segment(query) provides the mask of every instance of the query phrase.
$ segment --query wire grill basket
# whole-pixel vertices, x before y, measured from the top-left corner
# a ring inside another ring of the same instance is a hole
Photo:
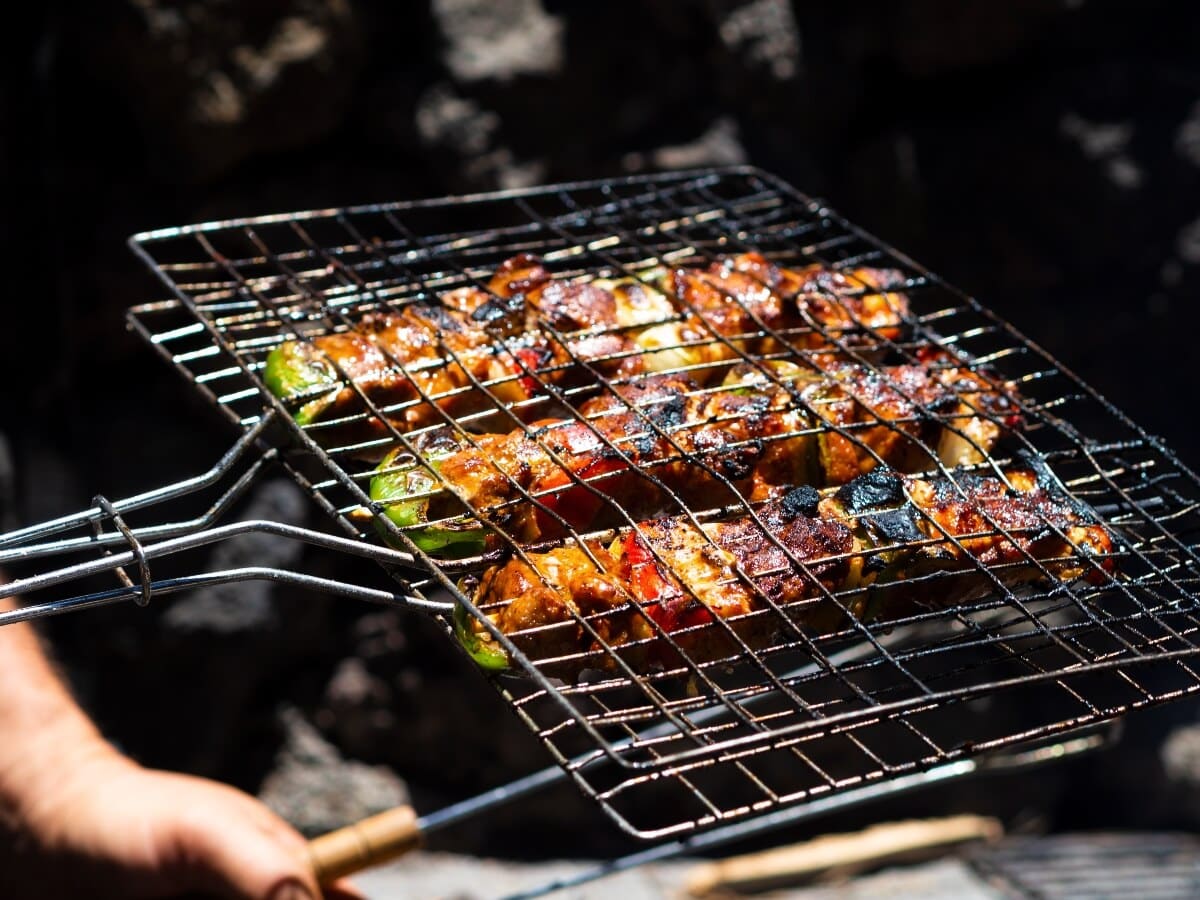
[[[396,413],[360,391],[360,408],[340,421],[299,425],[262,383],[265,358],[281,343],[352,329],[368,313],[400,309],[462,287],[482,287],[501,262],[519,253],[537,253],[558,278],[639,277],[650,265],[707,264],[718,257],[754,250],[786,266],[818,263],[849,274],[860,267],[899,269],[908,307],[901,336],[892,338],[862,328],[826,329],[817,321],[779,335],[772,357],[746,351],[748,335],[709,334],[697,341],[726,347],[721,366],[747,362],[765,372],[770,358],[800,358],[816,344],[840,351],[882,378],[884,364],[917,363],[931,346],[981,375],[1015,385],[1025,427],[977,469],[1000,475],[1019,455],[1051,468],[1066,490],[1103,516],[1116,538],[1113,571],[1079,560],[1102,577],[1065,583],[1051,577],[1017,590],[976,564],[994,588],[986,598],[944,607],[930,603],[884,623],[849,620],[824,634],[799,628],[775,607],[760,614],[782,617],[781,637],[765,648],[741,642],[725,660],[695,659],[669,635],[659,635],[679,652],[662,670],[641,671],[601,640],[581,678],[562,681],[551,664],[496,633],[514,661],[514,673],[493,682],[556,759],[623,829],[645,838],[674,834],[942,765],[986,750],[1061,734],[1196,690],[1196,475],[1054,359],[971,298],[771,175],[739,168],[594,182],[442,200],[378,205],[208,224],[136,235],[131,244],[177,298],[131,310],[131,324],[254,441],[273,436],[278,458],[348,534],[324,543],[384,562],[406,600],[440,610],[450,632],[445,596],[480,621],[486,621],[459,580],[505,554],[445,562],[428,556],[371,501],[366,489],[384,449],[415,437],[392,424],[369,431],[346,426],[396,421]],[[528,362],[512,377],[545,389],[517,404],[504,403],[504,378],[469,385],[491,402],[457,419],[442,410],[434,425],[471,440],[476,431],[519,429],[614,387],[602,376],[561,386],[548,371]],[[989,707],[989,697],[1003,691],[1020,699],[1018,719]],[[675,513],[703,518],[731,512],[675,500]],[[126,535],[148,599],[144,551]],[[111,504],[94,515],[125,527]],[[379,547],[380,527],[402,551]],[[594,360],[574,358],[568,365],[594,371]],[[754,513],[751,505],[734,496],[735,513]],[[944,583],[931,576],[926,589],[935,598]],[[930,466],[955,479],[930,450]],[[566,542],[596,538],[567,529]]]

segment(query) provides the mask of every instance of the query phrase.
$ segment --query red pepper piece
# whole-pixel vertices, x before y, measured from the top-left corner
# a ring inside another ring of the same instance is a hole
[[[711,622],[714,618],[710,609],[692,598],[672,589],[646,544],[637,533],[629,533],[624,542],[624,556],[629,568],[629,581],[635,595],[642,604],[648,618],[655,622],[667,633]]]
[[[664,632],[669,633],[709,623],[714,620],[713,614],[706,606],[690,597],[679,597],[673,601],[657,603],[646,608],[646,615],[660,626]]]
[[[557,514],[575,530],[584,530],[593,522],[604,498],[581,484],[575,484],[569,473],[562,469],[556,469],[553,473],[532,485],[530,491],[538,500],[541,505],[535,511],[538,528],[543,536],[552,535],[560,531],[559,523],[553,514]],[[575,476],[581,480],[585,480],[629,468],[628,464],[620,458],[612,457],[591,456],[585,459],[568,462]],[[603,483],[594,487],[602,494],[611,493],[611,485]],[[557,488],[563,488],[539,497],[539,492],[553,490]],[[576,462],[583,463],[577,468],[573,467]]]
[[[514,351],[514,355],[520,360],[524,367],[518,366],[513,367],[518,372],[536,372],[542,365],[544,361],[542,355],[537,351],[531,348],[521,348]],[[535,396],[540,392],[541,382],[537,377],[531,374],[520,374],[517,380],[527,399]]]

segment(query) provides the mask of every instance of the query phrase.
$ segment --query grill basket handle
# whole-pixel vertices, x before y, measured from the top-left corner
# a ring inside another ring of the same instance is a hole
[[[220,524],[220,519],[279,453],[261,439],[276,415],[272,410],[246,431],[218,462],[204,474],[115,502],[98,495],[90,509],[0,535],[0,568],[46,559],[46,569],[0,586],[0,600],[65,586],[81,593],[0,611],[0,626],[132,599],[144,607],[154,597],[201,586],[255,580],[268,580],[375,603],[423,608],[443,613],[453,610],[453,602],[426,599],[403,582],[400,590],[383,590],[273,567],[246,566],[154,579],[152,570],[158,560],[255,533],[266,533],[393,566],[412,564],[411,555],[358,539],[338,536],[280,522],[249,520]],[[219,494],[205,513],[192,519],[133,527],[125,519],[131,513],[161,508],[178,498],[211,489]],[[110,571],[119,578],[119,586],[107,589],[84,590],[83,581]],[[60,560],[82,556],[91,558],[62,565]]]
[[[308,853],[311,866],[319,882],[325,884],[374,866],[393,860],[418,847],[422,839],[420,824],[414,810],[408,806],[399,806],[315,838],[308,843]]]

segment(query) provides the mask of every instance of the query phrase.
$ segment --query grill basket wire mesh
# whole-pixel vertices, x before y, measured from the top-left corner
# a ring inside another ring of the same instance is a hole
[[[740,168],[595,182],[445,200],[370,206],[218,223],[138,235],[132,245],[178,297],[131,311],[132,325],[243,429],[255,425],[270,398],[260,380],[265,357],[280,342],[352,328],[366,313],[399,309],[463,286],[483,287],[500,262],[521,252],[537,253],[558,278],[633,275],[655,264],[708,264],[719,256],[755,250],[788,267],[820,263],[846,273],[863,266],[900,269],[910,308],[902,337],[892,340],[862,328],[823,329],[818,321],[776,336],[791,348],[825,344],[883,377],[881,364],[915,363],[921,347],[938,346],[984,378],[1016,384],[1025,427],[977,469],[1000,475],[1018,450],[1048,464],[1073,495],[1103,512],[1118,537],[1115,577],[1082,557],[1084,569],[1104,574],[1101,584],[1056,582],[1041,559],[1023,560],[1047,576],[1044,584],[1012,590],[976,562],[979,576],[995,587],[988,599],[941,608],[931,605],[882,624],[851,620],[835,634],[810,634],[759,591],[760,617],[775,617],[782,637],[768,649],[751,648],[722,620],[702,627],[724,629],[739,652],[716,662],[694,660],[661,627],[655,639],[676,649],[680,662],[664,672],[638,672],[601,639],[595,620],[578,621],[597,643],[584,664],[605,669],[564,685],[548,660],[528,657],[499,635],[524,677],[499,677],[494,683],[555,757],[622,828],[636,835],[657,838],[929,767],[978,751],[1051,736],[1195,691],[1196,475],[1055,360],[969,297],[769,174]],[[472,562],[439,563],[424,554],[372,506],[365,490],[383,450],[399,441],[415,456],[415,434],[389,425],[385,435],[337,444],[349,426],[402,415],[404,404],[382,409],[349,381],[362,408],[339,422],[292,426],[283,464],[351,536],[376,542],[380,524],[412,552],[413,569],[391,571],[415,597],[450,593],[475,616],[482,617],[457,584]],[[560,388],[554,374],[524,364],[514,377],[541,383],[543,394],[509,408],[496,397],[504,381],[471,382],[491,406],[456,419],[441,411],[435,424],[472,443],[476,430],[527,430],[531,419],[564,415],[588,396],[620,396],[601,377]],[[648,469],[641,474],[696,523],[719,513],[755,514],[726,481],[717,509],[689,508]],[[723,346],[726,363],[747,363],[779,384],[766,359],[745,351],[750,335],[708,334],[697,342]],[[1002,690],[1018,700],[1016,721],[989,706],[988,697]],[[643,409],[621,400],[651,433],[672,439]],[[867,648],[851,662],[834,664],[829,656],[855,644]],[[920,636],[901,645],[887,638],[898,627]],[[852,597],[828,590],[820,600],[845,606]],[[470,510],[514,545],[486,510]],[[951,477],[928,446],[929,468]],[[574,358],[570,365],[594,373],[596,361]],[[807,351],[788,348],[771,357],[797,359]],[[858,430],[835,426],[848,439],[862,446]],[[519,490],[523,499],[556,516],[540,499]],[[916,405],[918,419],[938,419],[939,413]],[[941,426],[961,433],[961,420],[940,418]],[[575,478],[572,486],[599,494],[596,485]],[[928,594],[936,599],[940,578],[929,577]],[[557,519],[581,547],[585,537]],[[592,428],[612,453],[623,452]],[[637,524],[618,508],[618,522]]]
[[[975,870],[1007,896],[1031,898],[1035,900],[1095,900],[1136,897],[1140,900],[1183,900],[1200,895],[1200,843],[1193,835],[1164,833],[1087,833],[1058,835],[1010,837],[997,844],[976,849],[966,857]]]

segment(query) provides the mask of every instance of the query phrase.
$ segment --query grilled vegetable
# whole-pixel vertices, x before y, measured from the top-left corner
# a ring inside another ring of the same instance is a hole
[[[473,620],[462,605],[456,605],[452,615],[452,625],[455,636],[471,658],[486,671],[499,672],[510,668],[508,654],[492,640],[486,640],[480,637],[481,632],[476,630]]]
[[[486,533],[475,523],[460,519],[441,522],[437,526],[413,527],[444,517],[436,511],[439,502],[443,509],[448,499],[440,490],[439,472],[442,461],[451,454],[445,450],[434,450],[425,454],[423,464],[412,460],[402,466],[394,453],[371,480],[369,495],[372,500],[383,504],[383,514],[398,527],[405,529],[405,534],[422,550],[437,557],[454,558],[475,555],[484,551]],[[384,527],[379,530],[386,539],[394,543],[392,533]],[[431,516],[431,505],[435,510]]]
[[[485,290],[467,287],[390,312],[365,316],[353,330],[280,344],[267,356],[263,375],[268,388],[290,408],[301,425],[329,423],[322,431],[327,442],[347,443],[381,437],[388,431],[378,418],[366,414],[365,396],[394,428],[408,430],[438,422],[442,414],[459,417],[546,396],[545,387],[593,377],[620,378],[692,366],[694,378],[711,378],[716,364],[779,347],[777,338],[760,333],[763,328],[786,331],[798,346],[810,347],[898,336],[907,309],[903,295],[883,290],[901,282],[902,276],[894,271],[861,269],[842,274],[815,266],[795,271],[779,268],[756,254],[744,254],[703,268],[653,269],[622,279],[553,279],[537,259],[523,254],[502,263]]]
[[[268,389],[275,395],[294,405],[299,402],[294,413],[295,420],[302,425],[310,424],[335,401],[340,389],[339,377],[330,362],[311,345],[303,342],[288,342],[277,347],[269,354],[263,372],[263,379]]]
[[[733,369],[723,388],[707,392],[683,376],[654,376],[617,389],[617,395],[590,400],[580,408],[584,420],[545,420],[505,435],[481,435],[470,442],[435,433],[423,466],[400,449],[385,459],[371,485],[371,497],[429,553],[441,542],[459,556],[472,541],[481,550],[488,531],[483,521],[464,515],[467,509],[481,511],[515,539],[526,543],[561,536],[565,526],[580,532],[620,523],[617,508],[634,517],[649,516],[669,502],[668,490],[695,507],[709,508],[738,500],[725,484],[752,501],[768,500],[801,483],[819,487],[846,483],[881,462],[905,472],[931,468],[935,452],[946,466],[978,462],[1006,429],[1020,425],[1009,385],[999,386],[958,365],[893,366],[877,370],[824,359],[820,371],[776,362],[771,384],[759,368]],[[943,450],[949,439],[969,429],[976,434],[968,452]]]
[[[696,525],[683,516],[643,522],[605,547],[569,545],[488,568],[474,591],[474,603],[520,649],[559,677],[574,677],[586,668],[615,669],[614,649],[636,671],[677,663],[680,650],[695,662],[710,662],[738,654],[740,641],[757,650],[781,639],[796,641],[792,628],[817,636],[845,628],[853,621],[883,620],[964,603],[994,591],[997,583],[1009,588],[1046,577],[1101,583],[1113,574],[1113,538],[1088,510],[1069,497],[1047,471],[1033,468],[1006,471],[1004,481],[957,471],[952,478],[912,476],[878,468],[837,489],[798,488],[758,509],[757,516]],[[470,628],[476,653],[488,652],[494,669],[503,648],[473,619]]]

